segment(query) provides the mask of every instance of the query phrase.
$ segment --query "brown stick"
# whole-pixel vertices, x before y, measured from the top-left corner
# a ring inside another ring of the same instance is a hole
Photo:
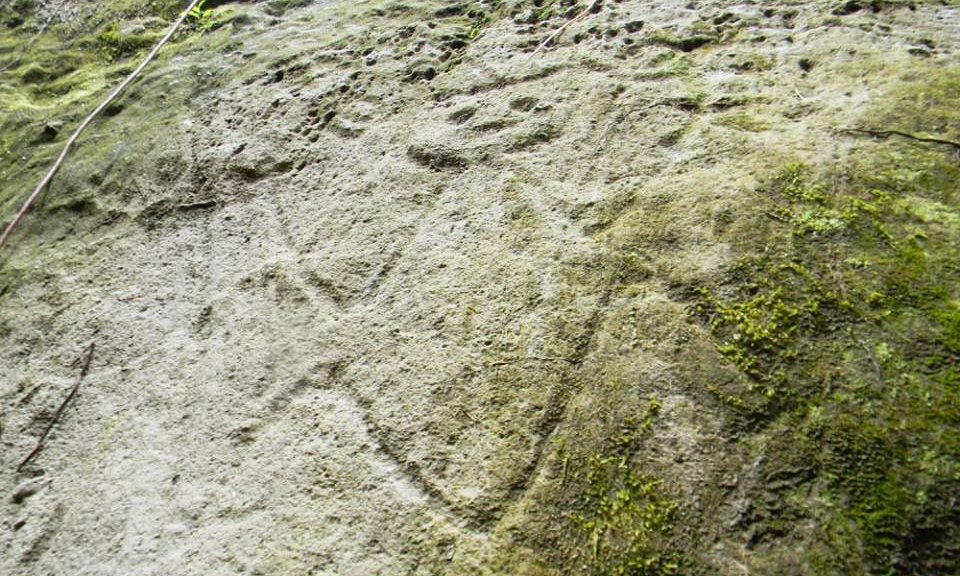
[[[96,344],[92,341],[86,348],[86,356],[80,372],[74,384],[66,398],[62,402],[54,415],[41,435],[37,443],[33,449],[17,467],[16,471],[19,472],[31,461],[38,455],[44,446],[45,441],[54,426],[60,418],[66,407],[76,394],[82,381],[90,366]]]
[[[538,45],[534,52],[529,55],[527,59],[531,59],[564,31],[564,30],[575,22],[585,17],[594,7],[597,3],[597,0],[593,0],[585,9],[561,26],[546,39]]]
[[[888,138],[895,135],[921,142],[933,143],[951,146],[956,148],[960,154],[960,142],[932,137],[920,136],[897,130],[877,130],[858,128],[841,128],[841,132],[856,134],[863,134],[870,135],[882,138]]]
[[[516,364],[530,361],[547,362],[564,362],[572,364],[580,364],[579,360],[573,358],[555,357],[529,356],[530,357],[517,358],[498,361],[487,364],[491,367],[496,367]]]
[[[0,236],[0,247],[2,247],[12,232],[32,206],[36,199],[49,184],[62,165],[71,148],[81,134],[93,120],[119,96],[141,73],[182,24],[192,9],[201,0],[192,0],[164,37],[156,44],[141,64],[99,105],[88,115],[74,132],[68,140],[56,161]]]

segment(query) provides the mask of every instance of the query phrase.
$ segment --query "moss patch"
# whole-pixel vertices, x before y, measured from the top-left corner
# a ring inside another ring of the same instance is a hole
[[[766,491],[778,495],[769,502],[754,502],[751,514],[752,545],[792,532],[810,519],[817,525],[812,565],[830,573],[935,573],[960,559],[960,506],[952,495],[960,492],[960,222],[960,166],[948,151],[909,142],[869,143],[852,161],[818,169],[797,164],[788,166],[759,189],[756,218],[731,233],[731,243],[744,255],[723,284],[701,287],[696,315],[711,328],[719,352],[739,369],[744,379],[711,383],[709,388],[734,411],[768,430],[767,457],[772,461],[789,460],[792,453],[803,461],[786,485],[768,481]],[[900,98],[926,101],[934,122],[948,116],[949,89],[960,75],[956,70],[930,85],[902,92]],[[908,115],[897,128],[938,133],[936,127]],[[886,125],[898,118],[892,113],[877,116]],[[778,442],[778,438],[798,435],[805,441]],[[788,511],[782,506],[793,497],[799,503]]]
[[[63,142],[82,117],[129,72],[136,61],[159,37],[183,6],[175,0],[153,0],[149,2],[117,2],[81,6],[75,18],[66,22],[43,22],[34,10],[35,3],[19,1],[4,7],[0,13],[8,25],[0,28],[0,212],[9,214],[36,183],[59,151]],[[175,42],[189,41],[196,36],[188,33],[178,36]],[[122,100],[106,112],[109,116],[125,104]],[[9,20],[15,13],[20,23],[14,26]],[[91,141],[84,136],[81,146]],[[174,45],[164,52],[176,51]]]
[[[656,398],[640,399],[630,387],[614,381],[600,384],[582,399],[585,403],[574,410],[575,434],[562,436],[548,464],[553,481],[542,486],[526,511],[530,516],[523,521],[524,531],[533,531],[505,547],[505,554],[515,554],[517,550],[528,549],[547,573],[605,576],[610,575],[656,576],[680,573],[682,562],[674,540],[674,529],[679,507],[669,489],[636,458],[650,438],[662,407]],[[539,519],[531,525],[530,518]]]
[[[97,35],[97,42],[100,49],[108,59],[112,60],[129,55],[153,45],[159,37],[155,35],[121,31],[120,22],[112,22],[103,28]]]
[[[660,411],[660,402],[651,397],[647,414],[639,423],[627,423],[616,436],[610,439],[603,453],[590,455],[574,472],[574,482],[583,482],[583,491],[579,503],[580,510],[571,516],[576,523],[585,559],[584,567],[589,574],[604,575],[664,575],[677,573],[679,566],[677,555],[666,548],[667,537],[677,506],[663,491],[658,481],[635,469],[630,460],[637,443],[652,426],[653,420]]]

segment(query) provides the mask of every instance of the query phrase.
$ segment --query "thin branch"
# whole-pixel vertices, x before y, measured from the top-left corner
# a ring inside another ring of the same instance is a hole
[[[494,362],[487,365],[490,367],[496,367],[522,363],[531,361],[544,362],[564,362],[572,364],[579,364],[581,361],[574,358],[560,357],[529,356],[528,357],[508,359]]]
[[[2,247],[14,229],[19,223],[40,194],[50,183],[55,175],[61,167],[71,148],[81,134],[94,119],[98,116],[135,80],[180,27],[192,9],[197,5],[200,0],[192,0],[163,38],[157,43],[139,66],[129,75],[125,79],[110,95],[87,116],[71,136],[53,165],[0,236],[0,247]]]
[[[597,4],[597,0],[593,0],[586,8],[574,17],[566,22],[550,35],[549,37],[539,44],[537,48],[528,56],[528,60],[533,58],[535,56],[544,48],[548,45],[567,28],[574,23],[586,17]]]
[[[41,435],[34,448],[18,466],[16,470],[19,472],[31,461],[38,455],[44,446],[44,442],[61,416],[69,402],[74,398],[84,377],[87,373],[89,369],[95,348],[95,342],[91,342],[86,349],[86,356],[80,372],[74,384],[66,398],[62,402],[54,415]]]
[[[461,407],[460,412],[473,422],[478,424],[482,422],[475,417],[469,412],[465,409]]]
[[[960,142],[944,139],[932,137],[921,136],[897,130],[877,130],[861,128],[840,128],[839,132],[854,134],[864,134],[884,138],[888,138],[892,136],[898,136],[917,141],[952,146],[958,151],[958,155],[960,155]]]

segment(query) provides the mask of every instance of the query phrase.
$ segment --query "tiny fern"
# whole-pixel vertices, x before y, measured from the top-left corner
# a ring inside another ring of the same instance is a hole
[[[194,28],[202,32],[206,32],[214,26],[215,22],[213,14],[214,10],[204,8],[205,0],[200,0],[194,7],[189,10],[187,18]]]

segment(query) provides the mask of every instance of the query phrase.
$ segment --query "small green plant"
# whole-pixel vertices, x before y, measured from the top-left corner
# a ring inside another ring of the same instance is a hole
[[[470,20],[470,26],[467,31],[467,37],[469,40],[473,40],[479,37],[492,20],[490,13],[488,11],[478,8],[472,8],[467,12],[467,16]]]
[[[533,13],[533,18],[536,23],[544,22],[555,16],[560,15],[561,9],[557,0],[546,0],[541,3],[534,2]]]
[[[587,512],[574,517],[589,548],[588,564],[593,574],[604,575],[663,576],[677,573],[679,567],[678,559],[672,554],[663,550],[664,540],[677,508],[676,504],[664,495],[659,482],[633,470],[626,458],[621,456],[602,457],[596,454],[590,458],[587,466],[585,500],[589,507]]]
[[[599,453],[590,454],[576,465],[576,480],[583,483],[576,510],[570,514],[580,539],[583,565],[586,573],[596,576],[667,576],[678,573],[680,566],[679,558],[669,545],[670,532],[678,507],[662,486],[662,482],[643,473],[631,459],[652,429],[663,406],[657,398],[651,396],[644,416],[624,422],[609,438]]]
[[[209,31],[215,24],[214,9],[203,8],[206,0],[200,0],[188,13],[187,17],[188,21],[194,29],[204,32]]]

